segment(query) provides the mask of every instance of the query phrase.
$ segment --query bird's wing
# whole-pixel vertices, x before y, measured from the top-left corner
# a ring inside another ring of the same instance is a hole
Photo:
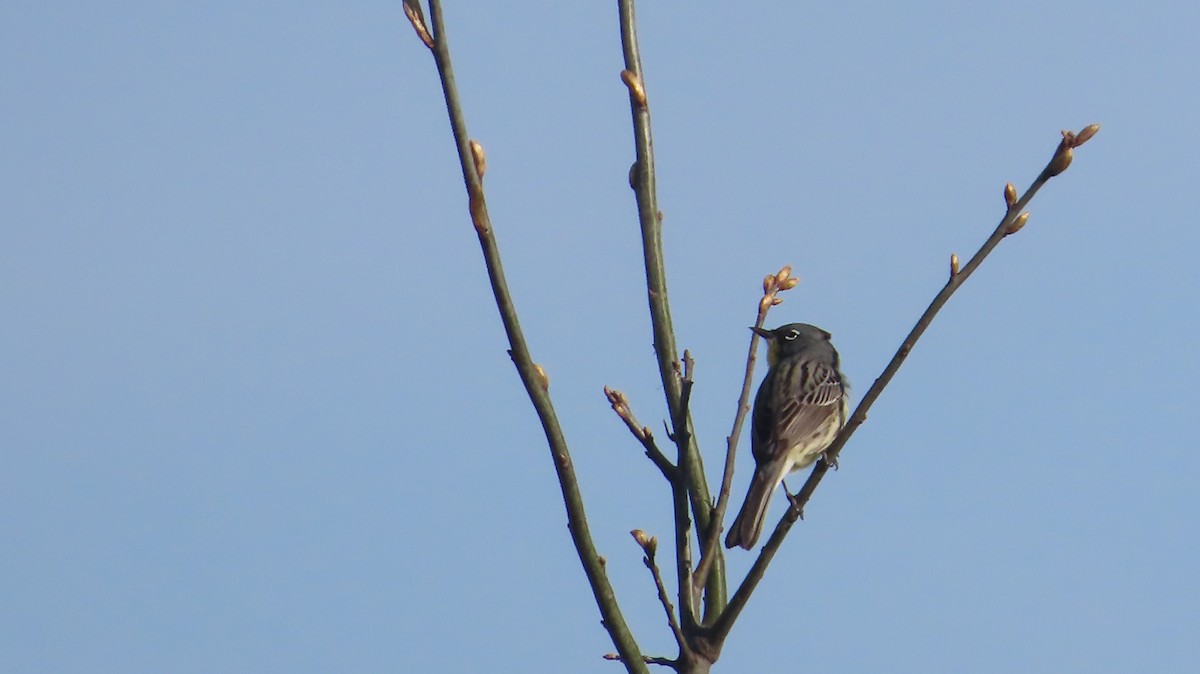
[[[838,414],[845,391],[840,375],[835,368],[828,365],[809,361],[797,365],[803,369],[800,377],[801,385],[796,394],[783,400],[777,413],[777,423],[771,434],[774,452],[783,453],[805,440],[810,435],[818,432],[831,415]]]

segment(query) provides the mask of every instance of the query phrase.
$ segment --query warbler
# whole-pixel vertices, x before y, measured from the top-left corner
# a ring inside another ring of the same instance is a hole
[[[759,538],[771,496],[787,474],[813,464],[833,441],[846,422],[848,410],[848,385],[839,368],[839,354],[830,342],[831,334],[810,324],[792,323],[775,329],[751,328],[768,342],[768,371],[757,392],[752,413],[751,441],[756,468],[745,500],[726,537],[726,548],[737,546],[750,550]]]

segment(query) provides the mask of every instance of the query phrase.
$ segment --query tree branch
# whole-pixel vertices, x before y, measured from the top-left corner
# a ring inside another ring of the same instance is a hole
[[[646,535],[642,530],[636,529],[630,532],[645,554],[643,562],[651,572],[660,602],[664,608],[670,628],[679,648],[681,661],[688,661],[691,657],[690,648],[684,632],[676,618],[674,608],[671,604],[662,577],[655,560],[657,548],[657,538]]]
[[[482,147],[469,139],[464,115],[455,83],[440,0],[430,0],[430,11],[433,27],[431,48],[440,78],[468,197],[470,215],[480,243],[491,287],[510,346],[509,353],[541,423],[553,458],[565,505],[569,531],[601,614],[603,623],[629,672],[644,673],[648,671],[642,654],[621,613],[601,558],[594,546],[586,520],[585,510],[569,451],[548,392],[548,379],[544,371],[532,359],[519,324],[517,312],[509,293],[490,219],[488,215],[482,180],[486,165]],[[415,0],[405,0],[406,14],[428,47],[428,42],[420,29],[424,23]]]
[[[681,368],[679,361],[675,363],[673,369],[681,387],[681,399],[672,422],[678,454],[678,470],[672,483],[672,489],[675,531],[675,555],[681,619],[685,629],[690,633],[697,623],[696,617],[691,564],[691,523],[688,512],[688,484],[686,478],[690,469],[691,454],[688,450],[690,437],[680,437],[681,433],[689,435],[688,413],[693,383],[694,361],[689,352],[685,350]],[[690,655],[681,654],[681,660],[690,661]]]
[[[676,466],[665,456],[657,446],[650,428],[639,423],[630,408],[627,397],[622,392],[608,387],[604,387],[604,392],[613,410],[645,448],[647,457],[651,460],[669,482],[674,480],[677,472]]]
[[[745,418],[750,409],[749,401],[759,337],[758,333],[752,329],[744,378],[731,433],[727,438],[727,447],[723,474],[717,504],[714,510],[713,523],[701,540],[702,557],[693,578],[693,583],[698,589],[705,583],[713,560],[718,556],[720,535],[729,500],[737,446]],[[795,288],[800,280],[791,276],[791,266],[785,266],[773,275],[767,275],[763,282],[763,295],[759,302],[755,328],[762,328],[770,308],[783,302],[778,293]]]
[[[620,74],[629,92],[637,160],[630,171],[630,183],[635,192],[641,229],[647,286],[655,353],[671,420],[675,419],[681,406],[682,386],[673,369],[678,358],[669,305],[661,238],[661,214],[657,205],[653,148],[649,112],[637,38],[633,0],[618,0],[621,39],[625,70]],[[676,427],[673,433],[677,438],[687,438],[680,448],[689,455],[686,477],[692,509],[698,533],[707,530],[711,520],[710,497],[697,444],[693,434]],[[725,602],[725,574],[723,559],[717,562],[705,595],[706,615],[718,612]],[[685,413],[684,418],[689,429],[690,421]]]
[[[1063,138],[1049,162],[1018,201],[1012,184],[1005,185],[1004,194],[1007,210],[997,227],[966,265],[959,270],[956,256],[952,257],[950,277],[908,334],[887,366],[864,396],[845,426],[817,464],[800,491],[790,499],[791,504],[761,551],[744,580],[730,599],[727,607],[702,638],[718,651],[792,525],[802,516],[804,507],[848,440],[867,417],[867,412],[890,382],[919,339],[948,300],[1004,238],[1019,231],[1028,220],[1028,213],[1022,211],[1033,197],[1050,178],[1059,174],[1069,166],[1073,157],[1073,149],[1083,144],[1098,131],[1100,125],[1092,124],[1076,134],[1063,130]]]

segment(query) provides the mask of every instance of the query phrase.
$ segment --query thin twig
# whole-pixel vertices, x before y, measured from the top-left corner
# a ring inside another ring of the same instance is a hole
[[[681,368],[679,363],[674,364],[681,387],[681,400],[672,423],[675,430],[679,469],[672,483],[676,549],[675,555],[681,619],[689,634],[696,622],[691,560],[691,524],[688,511],[688,485],[686,479],[690,466],[689,438],[678,435],[688,433],[687,416],[694,382],[693,375],[694,362],[689,351],[685,350]],[[680,656],[685,662],[691,658]]]
[[[731,432],[727,439],[727,448],[722,480],[711,526],[701,540],[701,560],[693,577],[693,584],[697,589],[705,584],[713,560],[718,556],[720,535],[729,500],[737,446],[745,418],[750,409],[749,399],[756,360],[759,336],[756,331],[752,329],[743,383]],[[755,328],[762,328],[770,308],[781,303],[778,293],[795,287],[799,280],[791,275],[791,266],[785,266],[773,275],[767,275],[763,282],[763,295],[758,304]]]
[[[1099,125],[1091,125],[1077,134],[1063,131],[1063,139],[1049,162],[1019,200],[1013,201],[1009,194],[1016,194],[1009,184],[1005,189],[1006,213],[995,230],[966,265],[952,272],[946,284],[934,298],[900,346],[888,365],[866,393],[843,429],[818,462],[800,491],[792,497],[791,504],[766,543],[743,581],[731,598],[726,609],[703,636],[703,640],[719,650],[733,625],[789,530],[802,515],[804,507],[848,440],[867,417],[867,412],[894,376],[933,319],[954,293],[1006,236],[1016,233],[1029,218],[1022,210],[1047,181],[1067,168],[1072,160],[1072,150],[1087,141],[1098,129]]]
[[[494,297],[511,347],[509,352],[541,423],[549,445],[563,496],[569,530],[602,617],[602,623],[630,672],[648,673],[640,650],[622,615],[600,556],[595,548],[587,523],[585,510],[569,451],[548,392],[548,379],[532,359],[519,324],[517,312],[508,290],[499,252],[488,213],[476,155],[483,152],[473,152],[455,83],[440,0],[430,0],[430,15],[433,27],[432,48],[443,91],[468,196],[469,210],[481,247]]]
[[[676,618],[674,606],[670,602],[661,574],[655,560],[657,547],[657,538],[646,535],[642,530],[634,530],[630,533],[644,551],[643,563],[651,572],[660,602],[664,608],[670,628],[680,651],[680,660],[685,661],[690,660],[690,648],[679,622]]]
[[[604,392],[613,410],[645,448],[646,455],[655,465],[669,482],[674,480],[677,472],[676,466],[660,451],[649,427],[641,425],[633,414],[626,396],[622,392],[608,387],[604,387]]]
[[[673,369],[678,358],[669,305],[661,236],[661,215],[657,203],[654,160],[649,110],[638,44],[633,0],[618,0],[621,42],[625,69],[622,78],[629,91],[636,155],[636,161],[630,173],[630,184],[634,188],[641,230],[654,348],[670,417],[674,419],[681,406],[682,386]],[[698,532],[706,531],[711,524],[710,496],[698,447],[693,433],[687,433],[688,466],[686,476],[691,506]],[[717,562],[705,595],[705,615],[714,614],[725,604],[725,575],[723,558]],[[678,438],[685,435],[677,427],[673,432]]]

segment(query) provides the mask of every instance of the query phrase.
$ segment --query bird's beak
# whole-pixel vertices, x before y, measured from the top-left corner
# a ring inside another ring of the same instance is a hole
[[[774,338],[772,331],[760,327],[754,326],[750,328],[750,329],[761,337],[765,339],[770,340]]]

